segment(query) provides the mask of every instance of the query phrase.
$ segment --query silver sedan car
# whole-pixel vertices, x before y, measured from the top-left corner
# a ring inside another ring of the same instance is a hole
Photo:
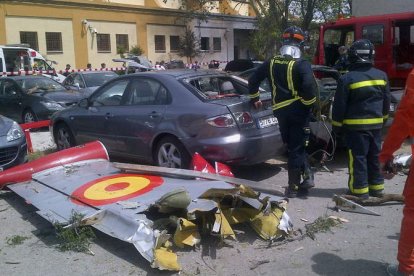
[[[263,90],[261,95],[265,107],[255,110],[249,102],[247,81],[241,78],[212,70],[166,70],[157,72],[148,72],[126,75],[112,80],[96,90],[89,98],[83,100],[75,107],[56,113],[52,118],[51,131],[59,150],[65,148],[99,139],[106,147],[111,157],[154,163],[160,166],[180,168],[188,168],[193,153],[197,152],[210,161],[216,161],[232,164],[248,165],[263,162],[283,153],[283,145],[276,118],[272,115],[270,94]]]

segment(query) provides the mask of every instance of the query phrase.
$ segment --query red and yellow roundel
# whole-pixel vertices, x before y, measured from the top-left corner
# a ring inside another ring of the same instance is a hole
[[[72,202],[78,204],[82,204],[82,203],[94,206],[98,206],[110,204],[144,194],[163,184],[163,178],[157,176],[153,176],[132,174],[117,174],[114,175],[103,177],[90,182],[83,185],[77,189],[72,194]]]

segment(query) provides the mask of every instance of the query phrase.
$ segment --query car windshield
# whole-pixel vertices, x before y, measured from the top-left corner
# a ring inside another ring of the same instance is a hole
[[[51,79],[45,77],[43,78],[27,78],[16,80],[16,81],[26,93],[43,92],[52,92],[65,90],[67,89],[57,82]]]
[[[83,76],[87,87],[91,87],[100,86],[112,79],[118,76],[117,75],[117,74],[113,72],[104,72],[106,73],[102,73],[84,74]]]

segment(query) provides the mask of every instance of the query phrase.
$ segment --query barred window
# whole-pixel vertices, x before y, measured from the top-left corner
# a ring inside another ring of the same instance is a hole
[[[201,37],[201,45],[200,49],[206,51],[210,49],[209,41],[209,37]]]
[[[165,40],[165,36],[163,35],[156,35],[154,36],[155,48],[155,52],[158,53],[164,53],[166,51]]]
[[[20,31],[20,43],[29,44],[31,48],[37,51],[39,50],[38,43],[38,39],[37,32],[32,32]]]
[[[46,32],[46,48],[47,52],[63,52],[62,43],[62,33],[60,32]]]
[[[179,50],[179,36],[170,36],[170,52],[178,52]]]
[[[216,51],[221,51],[221,38],[219,37],[214,37],[213,40],[213,50]]]
[[[122,48],[124,51],[129,52],[129,43],[128,34],[116,34],[116,45],[117,49],[118,49]]]
[[[110,34],[96,34],[97,42],[97,51],[100,52],[111,52]]]

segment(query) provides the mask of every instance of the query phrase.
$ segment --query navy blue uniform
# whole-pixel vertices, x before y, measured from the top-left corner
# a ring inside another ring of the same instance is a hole
[[[388,116],[390,101],[390,91],[388,79],[386,75],[383,71],[373,68],[371,64],[356,64],[350,65],[349,72],[340,78],[334,100],[332,115],[332,124],[337,133],[339,128],[343,129],[348,149],[349,157],[349,176],[348,185],[351,193],[357,195],[366,195],[370,193],[374,194],[380,192],[384,189],[384,180],[380,172],[378,157],[381,147],[381,133],[383,125]]]
[[[307,166],[307,158],[305,149],[309,136],[309,124],[311,113],[311,108],[316,100],[316,84],[310,64],[308,61],[301,59],[295,59],[288,57],[276,56],[263,63],[249,79],[249,89],[251,101],[254,103],[260,99],[260,95],[258,91],[260,83],[266,78],[269,80],[272,87],[272,108],[274,115],[278,119],[280,131],[282,135],[283,142],[287,144],[289,156],[288,163],[289,170],[296,169],[302,170]],[[293,183],[297,185],[300,183]]]

